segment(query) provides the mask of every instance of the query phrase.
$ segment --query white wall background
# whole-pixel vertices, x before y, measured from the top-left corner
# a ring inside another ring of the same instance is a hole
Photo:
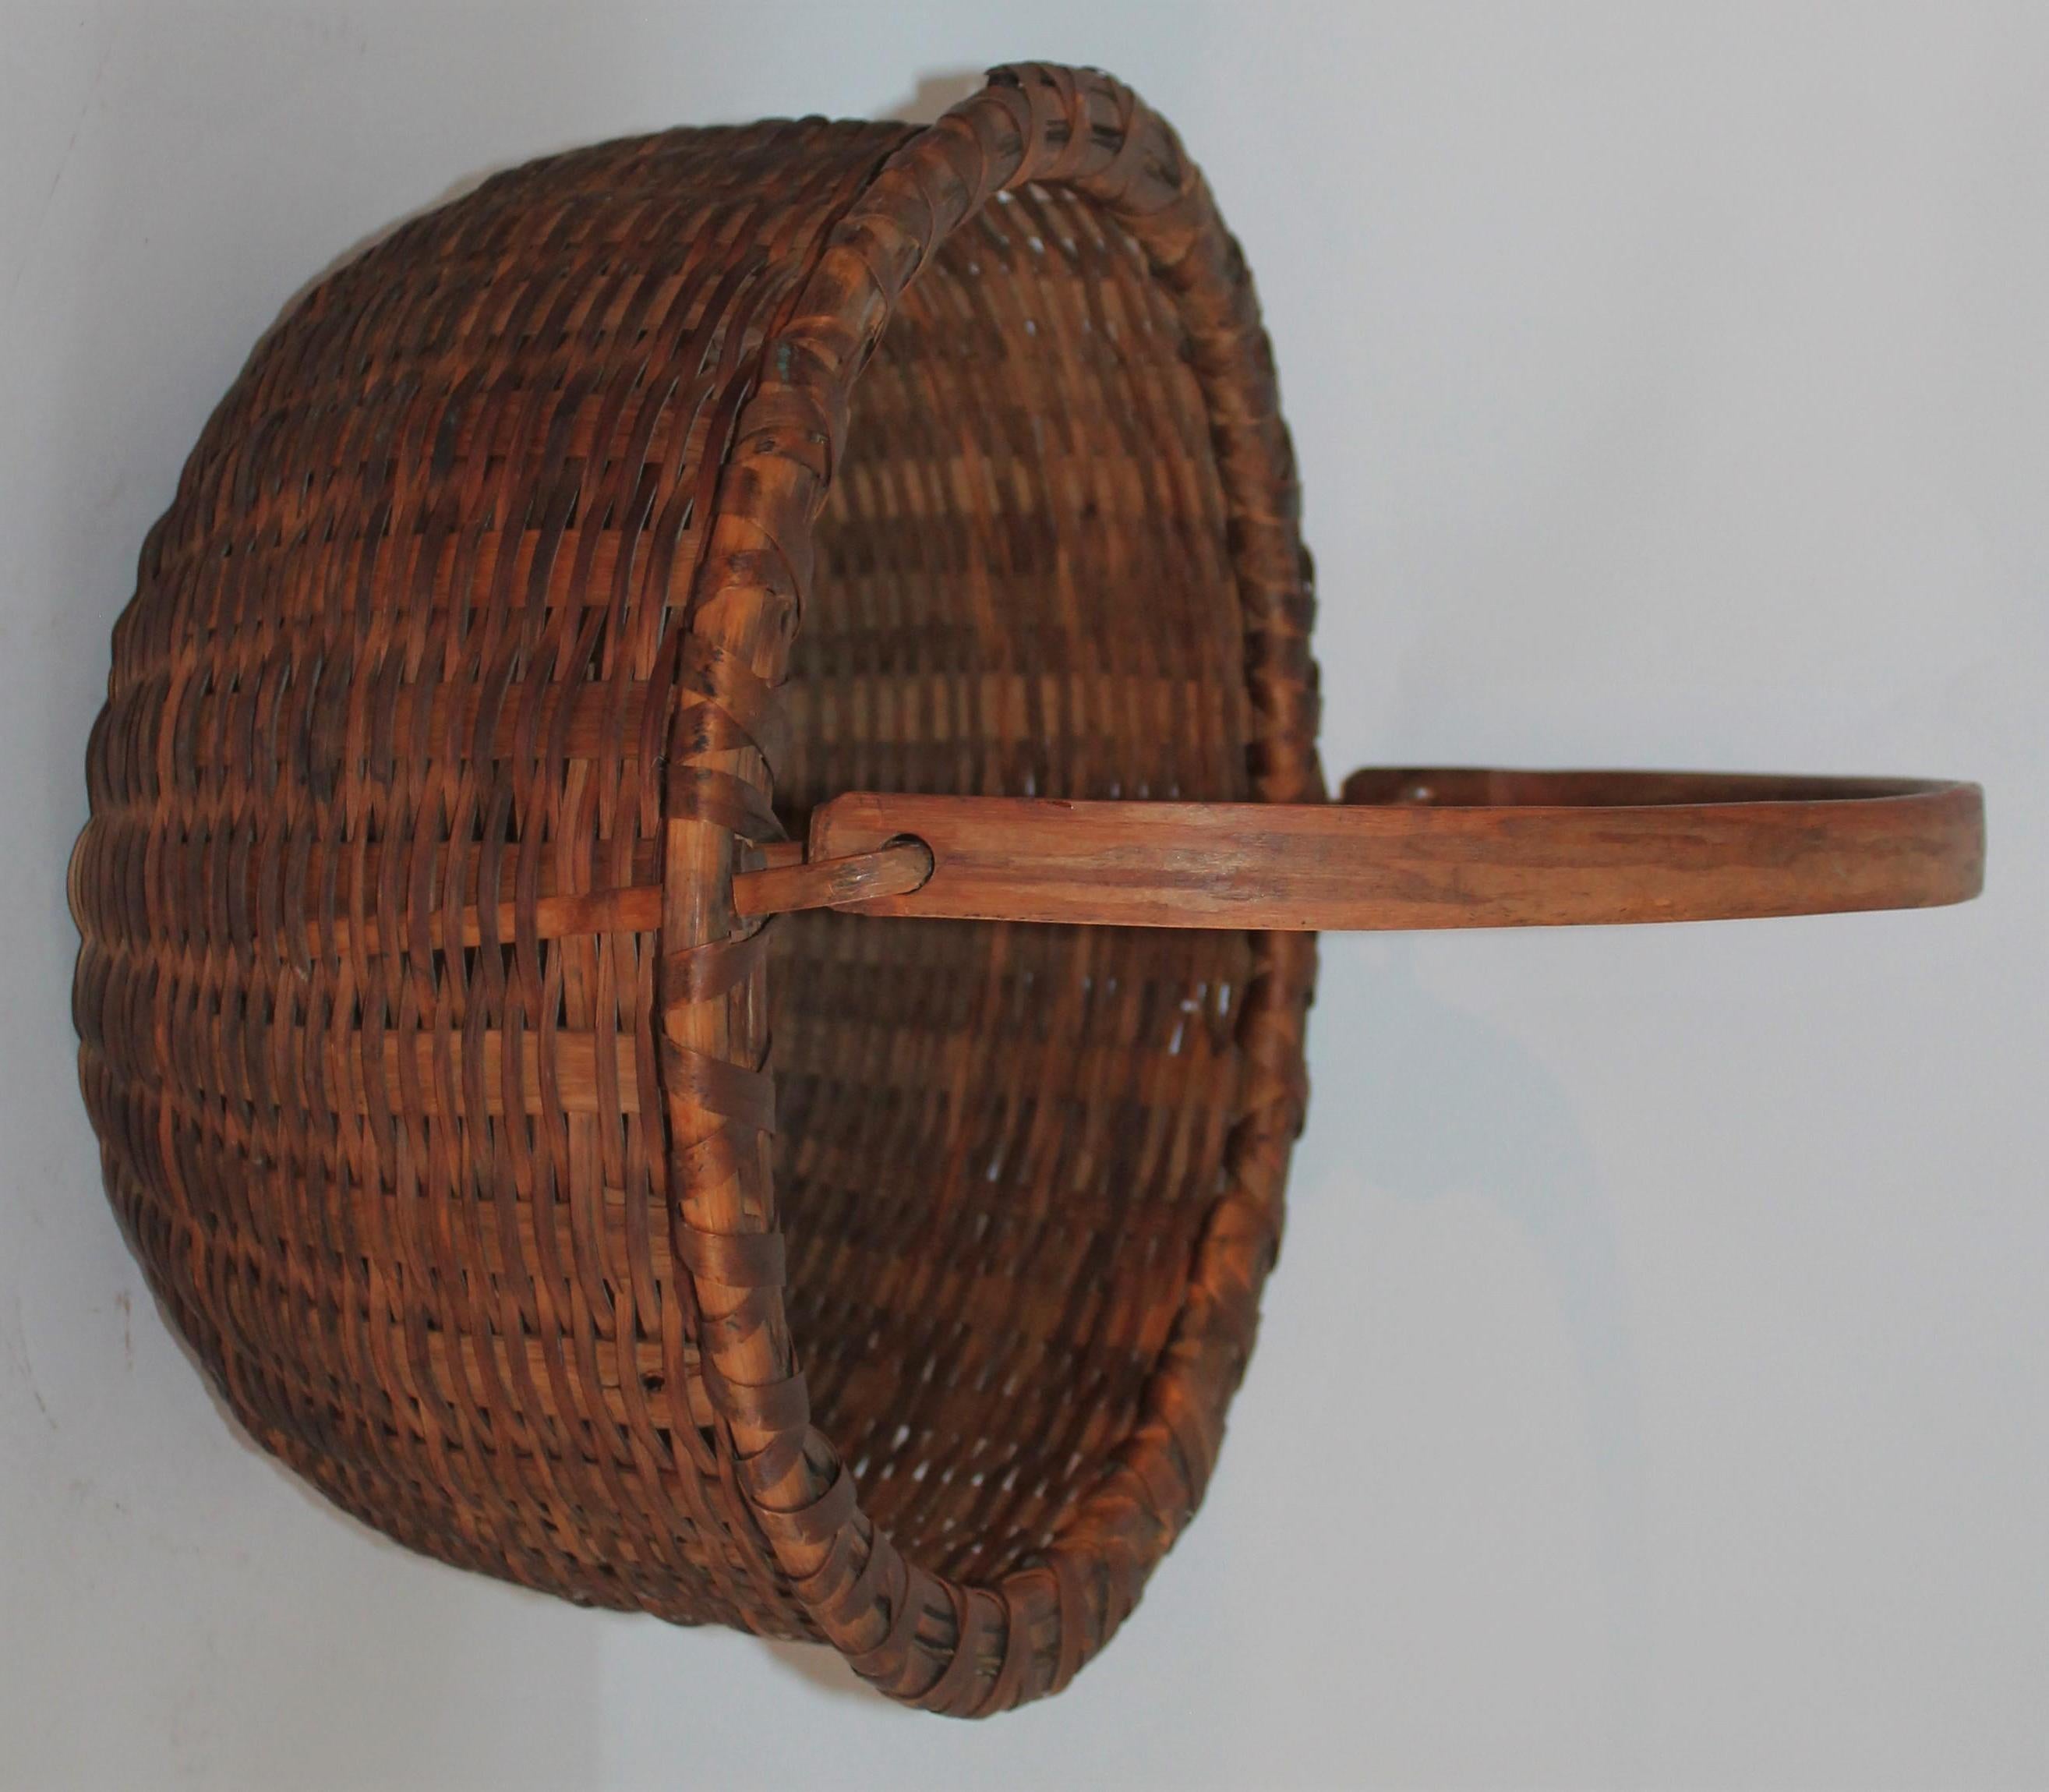
[[[2049,1782],[2049,10],[1961,6],[1196,6],[754,4],[0,3],[0,1782],[18,1786],[1150,1786],[2039,1787]],[[138,549],[208,409],[287,297],[367,232],[498,165],[608,134],[793,111],[931,112],[986,62],[1033,53],[1114,68],[1180,123],[1259,272],[1303,466],[1322,583],[1327,759],[1670,765],[1977,775],[1991,795],[1990,893],[1962,911],[1675,928],[1330,940],[1313,1032],[1315,1099],[1264,1337],[1207,1508],[1116,1646],[1060,1700],[980,1728],[904,1714],[861,1693],[830,1658],[563,1607],[410,1557],[332,1514],[230,1432],[149,1303],[106,1210],[72,1073],[63,865],[84,810],[81,760]]]

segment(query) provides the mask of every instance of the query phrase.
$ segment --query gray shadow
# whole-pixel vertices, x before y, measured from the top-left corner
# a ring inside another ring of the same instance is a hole
[[[920,73],[909,96],[877,108],[871,115],[879,119],[892,119],[910,123],[930,124],[956,104],[981,90],[986,82],[984,69],[955,68]]]
[[[873,1708],[896,1709],[860,1680],[844,1658],[830,1645],[758,1638],[754,1642],[776,1666],[829,1695],[854,1700]]]
[[[1598,1555],[1607,1635],[1610,1765],[1616,1784],[1641,1782],[1650,1712],[1647,1658],[1652,1637],[1643,1430],[1637,1391],[1638,1372],[1609,1198],[1565,1087],[1518,1042],[1421,987],[1410,942],[1324,942],[1320,999],[1312,1020],[1312,1065],[1342,1065],[1342,1093],[1328,1068],[1316,1079],[1321,1104],[1344,1103],[1344,1133],[1363,1156],[1369,1199],[1426,1204],[1455,1193],[1481,1201],[1516,1229],[1542,1269],[1566,1334],[1587,1416],[1586,1444],[1594,1475]],[[1318,1099],[1314,1098],[1300,1173],[1312,1173]]]

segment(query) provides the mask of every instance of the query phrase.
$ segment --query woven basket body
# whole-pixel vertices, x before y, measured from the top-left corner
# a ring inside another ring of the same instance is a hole
[[[1013,69],[931,130],[811,122],[666,134],[536,162],[404,227],[316,288],[266,339],[210,423],[144,556],[89,760],[92,819],[73,862],[82,1073],[115,1207],[161,1302],[251,1433],[346,1510],[421,1551],[577,1600],[833,1642],[892,1696],[966,1714],[1056,1691],[1112,1634],[1203,1495],[1277,1240],[1313,957],[1307,937],[733,913],[733,871],[842,790],[1304,802],[1321,795],[1293,475],[1249,282],[1197,174],[1159,120],[1102,76]]]

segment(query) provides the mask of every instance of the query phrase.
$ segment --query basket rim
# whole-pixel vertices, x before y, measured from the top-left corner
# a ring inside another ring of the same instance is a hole
[[[1063,186],[1098,206],[1134,237],[1185,327],[1211,425],[1244,630],[1252,794],[1265,802],[1320,801],[1309,562],[1299,537],[1297,486],[1268,345],[1242,256],[1171,128],[1122,84],[1098,72],[1034,64],[992,69],[987,85],[927,128],[908,131],[835,224],[761,343],[758,379],[735,425],[681,629],[664,829],[659,1072],[667,1135],[671,1242],[699,1322],[706,1394],[732,1438],[738,1489],[797,1600],[862,1677],[894,1698],[958,1715],[983,1715],[1058,1690],[1112,1635],[1201,1499],[1256,1325],[1259,1292],[1277,1253],[1287,1158],[1305,1105],[1302,1024],[1315,970],[1312,937],[1259,934],[1236,1032],[1243,1075],[1219,1194],[1193,1256],[1187,1292],[1128,1435],[1083,1483],[1044,1560],[984,1584],[956,1584],[908,1561],[861,1510],[850,1470],[815,1426],[784,1314],[782,1239],[768,1155],[773,1100],[763,1000],[736,1026],[728,993],[741,978],[765,978],[758,932],[733,915],[729,888],[739,850],[768,814],[781,682],[811,569],[812,541],[859,378],[904,290],[945,239],[1001,191],[1033,182]]]

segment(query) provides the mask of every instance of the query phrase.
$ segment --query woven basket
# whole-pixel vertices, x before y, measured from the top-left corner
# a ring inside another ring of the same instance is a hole
[[[92,817],[72,861],[82,1075],[115,1210],[161,1304],[251,1433],[344,1509],[419,1551],[582,1602],[833,1643],[883,1692],[935,1710],[979,1715],[1059,1689],[1116,1630],[1203,1496],[1281,1230],[1283,1177],[1303,1108],[1311,927],[1612,919],[1954,900],[1975,886],[1976,792],[1958,787],[1374,778],[1324,806],[1294,474],[1250,278],[1168,127],[1103,76],[1012,68],[932,128],[804,120],[624,140],[528,165],[404,227],[314,289],[266,339],[211,421],[143,557],[88,763]],[[1653,851],[1569,833],[1616,803]],[[1824,825],[1833,883],[1781,831]]]

